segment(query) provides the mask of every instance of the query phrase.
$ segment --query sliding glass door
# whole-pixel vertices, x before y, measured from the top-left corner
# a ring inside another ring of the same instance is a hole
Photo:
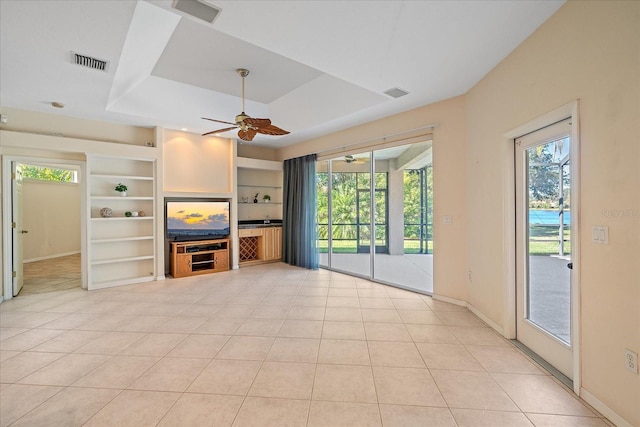
[[[321,267],[375,280],[380,282],[429,293],[433,291],[433,233],[432,214],[433,210],[431,165],[432,161],[431,140],[419,143],[361,153],[354,153],[318,162],[318,226],[320,261]]]

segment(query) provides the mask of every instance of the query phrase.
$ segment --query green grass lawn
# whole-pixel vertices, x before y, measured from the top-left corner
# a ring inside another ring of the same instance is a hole
[[[333,253],[357,253],[357,249],[356,240],[334,240],[332,243],[332,249]],[[404,252],[408,254],[419,253],[420,247],[419,241],[405,240],[404,243]],[[319,253],[328,253],[328,240],[319,240]],[[433,250],[433,241],[428,241],[429,250],[430,254]]]
[[[547,227],[539,227],[533,226],[530,232],[529,250],[531,255],[555,255],[559,253],[557,228]],[[356,240],[333,240],[333,253],[357,253],[357,249]],[[404,240],[404,253],[409,254],[415,254],[419,253],[419,241],[413,240]],[[571,250],[570,241],[570,234],[569,230],[565,230],[564,254],[569,255]],[[328,240],[319,240],[319,253],[327,253]],[[431,239],[428,243],[429,253],[433,253],[433,242]]]

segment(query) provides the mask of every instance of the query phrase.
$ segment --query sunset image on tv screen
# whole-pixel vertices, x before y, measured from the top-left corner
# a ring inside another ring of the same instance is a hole
[[[226,202],[169,202],[167,205],[167,233],[168,237],[177,235],[186,236],[190,235],[199,236],[220,236],[229,234],[229,204]]]

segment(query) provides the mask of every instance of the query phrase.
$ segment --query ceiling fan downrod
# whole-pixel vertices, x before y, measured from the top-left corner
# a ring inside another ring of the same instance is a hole
[[[235,71],[241,76],[242,80],[242,115],[244,115],[245,107],[245,78],[249,73],[249,69],[240,68]]]

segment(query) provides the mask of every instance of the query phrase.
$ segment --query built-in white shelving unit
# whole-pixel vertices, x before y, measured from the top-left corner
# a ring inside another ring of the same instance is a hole
[[[282,185],[283,181],[282,166],[281,162],[259,160],[253,159],[239,159],[238,164],[237,183],[238,205],[238,220],[275,219],[282,219],[282,202],[283,190]],[[271,198],[270,202],[265,202],[263,198],[264,194],[269,194]],[[258,195],[258,203],[253,202],[256,192]]]
[[[156,279],[155,211],[155,175],[156,165],[154,160],[90,155],[87,160],[88,168],[88,211],[89,223],[87,235],[88,243],[88,290],[149,281]],[[113,189],[120,182],[128,187],[127,196],[121,196]],[[112,213],[110,217],[103,217],[100,212],[105,207],[111,209]],[[137,212],[139,216],[126,216],[126,212]]]

